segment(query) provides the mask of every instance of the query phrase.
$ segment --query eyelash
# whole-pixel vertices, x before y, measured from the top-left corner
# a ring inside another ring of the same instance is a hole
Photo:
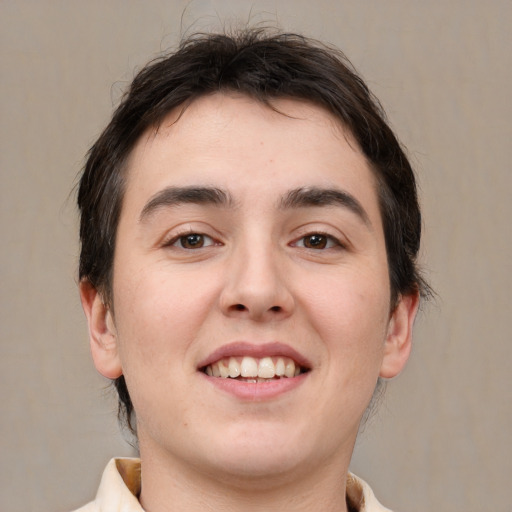
[[[330,249],[344,249],[345,245],[337,238],[327,233],[321,232],[313,232],[302,236],[290,244],[293,247],[315,251],[322,251]],[[203,233],[192,231],[179,233],[163,244],[166,247],[176,247],[183,250],[191,251],[217,245],[222,245],[221,243],[217,242],[211,237]],[[195,247],[187,247],[183,245],[190,242],[191,237],[201,238],[202,243]],[[305,240],[310,239],[310,242],[313,237],[317,237],[321,239],[317,241],[320,247],[307,247],[304,242]],[[325,245],[321,246],[323,242]]]
[[[215,245],[220,245],[211,237],[203,233],[191,231],[186,232],[177,234],[168,241],[164,243],[164,247],[176,247],[183,250],[194,250],[212,246]],[[187,238],[189,242],[191,237],[201,238],[203,242],[202,244],[196,247],[185,247],[183,242],[187,243]],[[205,245],[205,241],[209,242]]]
[[[330,249],[341,249],[345,248],[344,244],[343,244],[335,237],[327,233],[319,232],[313,232],[302,236],[291,245],[305,249],[316,251],[320,251]],[[314,237],[318,237],[324,239],[326,245],[322,247],[308,247],[303,244],[306,239],[311,239]],[[302,245],[298,244],[302,241]]]

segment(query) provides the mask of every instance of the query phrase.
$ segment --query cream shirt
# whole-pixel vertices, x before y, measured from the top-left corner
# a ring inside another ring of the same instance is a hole
[[[137,498],[140,491],[140,460],[132,458],[111,459],[104,471],[95,500],[74,512],[144,512]],[[365,482],[354,475],[349,474],[347,484],[347,495],[349,500],[356,505],[358,512],[391,512],[390,510],[380,505],[369,486]]]

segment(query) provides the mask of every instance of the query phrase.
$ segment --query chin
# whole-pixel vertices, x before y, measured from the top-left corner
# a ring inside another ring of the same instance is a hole
[[[256,486],[258,482],[262,484],[269,479],[277,483],[281,477],[294,474],[302,468],[307,467],[311,468],[311,464],[316,457],[314,451],[308,448],[301,439],[308,439],[282,425],[272,428],[259,425],[252,428],[245,427],[230,429],[224,434],[217,447],[209,452],[210,463],[217,475],[223,474],[230,479],[238,479],[240,483],[254,481]]]
[[[236,459],[225,459],[221,458],[214,461],[212,467],[213,473],[218,480],[224,481],[236,487],[242,487],[254,489],[268,489],[279,486],[285,481],[293,479],[297,473],[301,472],[303,465],[289,455],[285,457],[273,454],[248,451]],[[306,467],[311,467],[308,463]]]

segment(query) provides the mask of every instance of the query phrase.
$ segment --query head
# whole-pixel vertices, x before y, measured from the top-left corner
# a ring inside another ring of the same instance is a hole
[[[366,159],[375,181],[387,257],[391,311],[402,297],[423,295],[428,290],[419,273],[416,261],[420,244],[421,220],[414,175],[409,162],[399,142],[388,125],[382,108],[344,56],[338,51],[297,35],[289,34],[269,35],[263,31],[253,30],[234,35],[198,35],[184,41],[175,53],[152,62],[136,76],[109,124],[90,151],[79,187],[78,204],[81,215],[80,233],[81,245],[79,279],[99,292],[107,308],[115,311],[116,298],[113,292],[113,275],[118,227],[123,205],[130,156],[143,135],[152,129],[157,131],[166,117],[177,109],[182,112],[199,99],[219,93],[242,95],[275,110],[276,101],[291,99],[320,107],[336,119]],[[115,379],[120,402],[120,412],[132,429],[130,418],[133,408],[123,375]],[[179,114],[174,122],[179,123]]]

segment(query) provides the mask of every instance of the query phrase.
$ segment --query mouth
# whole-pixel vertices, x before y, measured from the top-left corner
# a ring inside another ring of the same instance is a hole
[[[199,369],[210,377],[225,379],[233,379],[239,381],[250,383],[256,383],[267,382],[282,379],[291,379],[309,371],[309,369],[290,357],[282,356],[267,356],[259,358],[247,355],[237,356],[223,357]]]
[[[250,383],[273,382],[280,380],[294,380],[298,377],[311,371],[311,365],[304,356],[288,345],[276,342],[259,345],[243,342],[236,342],[224,346],[215,351],[199,365],[198,370],[207,376],[224,382],[235,381]]]

